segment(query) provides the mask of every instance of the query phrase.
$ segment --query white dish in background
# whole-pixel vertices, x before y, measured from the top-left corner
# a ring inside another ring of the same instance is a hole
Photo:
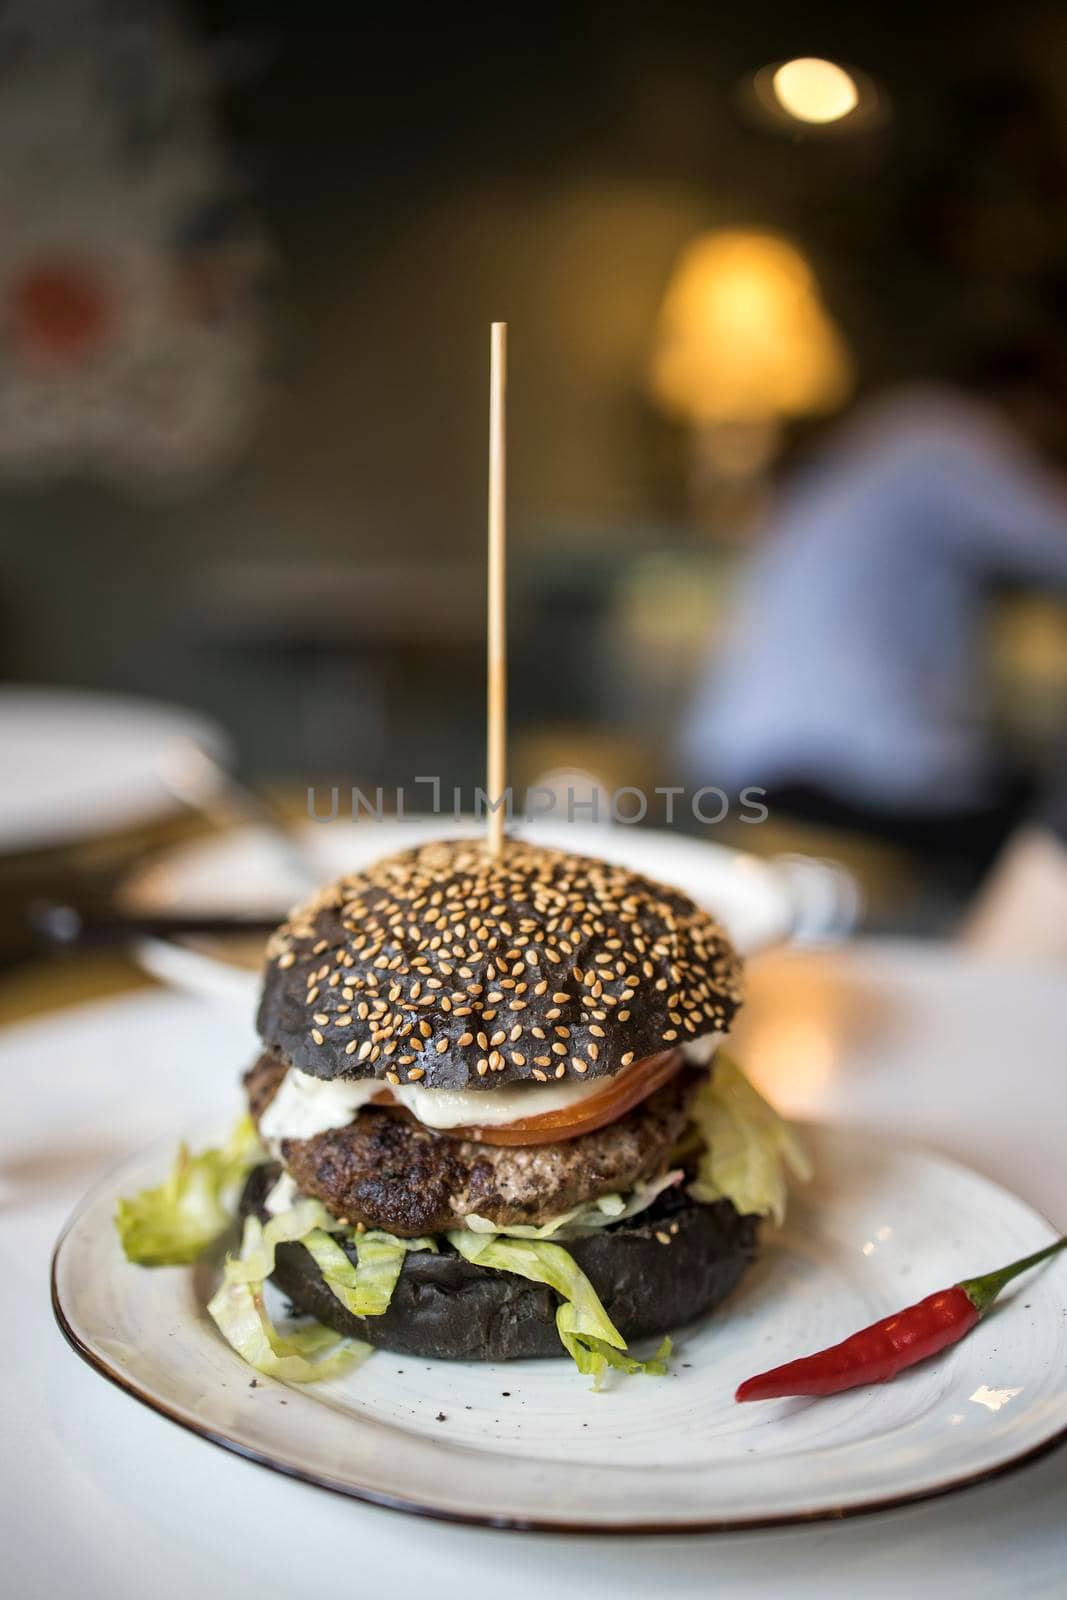
[[[125,1263],[111,1224],[117,1197],[161,1180],[173,1150],[157,1148],[128,1160],[85,1198],[59,1239],[52,1270],[56,1314],[70,1342],[94,1368],[146,1404],[205,1438],[286,1474],[360,1499],[450,1520],[567,1532],[699,1532],[840,1517],[936,1496],[1009,1470],[1049,1448],[1067,1433],[1067,1274],[1061,1261],[1019,1280],[988,1320],[958,1346],[890,1382],[821,1400],[789,1400],[737,1407],[732,1390],[750,1373],[829,1343],[939,1287],[1009,1262],[1051,1240],[1049,1224],[1018,1198],[970,1170],[920,1149],[839,1129],[807,1129],[817,1178],[794,1197],[789,1223],[730,1301],[706,1322],[677,1332],[669,1377],[614,1380],[594,1394],[567,1360],[487,1365],[427,1361],[380,1352],[344,1379],[301,1389],[254,1376],[217,1334],[204,1310],[215,1281],[209,1268],[139,1269]]]
[[[39,686],[0,687],[0,763],[4,774],[0,790],[0,854],[55,847],[151,821],[181,809],[167,781],[168,765],[181,766],[183,754],[193,747],[211,758],[196,764],[197,781],[206,796],[219,774],[214,763],[229,758],[229,743],[219,727],[185,709],[139,699]]]
[[[841,935],[850,929],[858,909],[856,888],[850,876],[837,866],[803,858],[767,860],[677,833],[632,827],[544,822],[515,829],[525,838],[615,862],[683,889],[722,921],[742,954],[749,955],[798,936],[808,940]],[[191,913],[281,918],[288,907],[310,893],[309,881],[294,872],[287,853],[268,830],[249,827],[168,851],[129,879],[122,890],[122,904],[132,912]],[[484,822],[427,816],[409,820],[307,822],[299,837],[319,883],[366,866],[379,857],[437,837],[474,836],[484,831]],[[142,940],[137,957],[156,976],[177,987],[251,1008],[259,980],[246,968],[199,949],[160,940]]]

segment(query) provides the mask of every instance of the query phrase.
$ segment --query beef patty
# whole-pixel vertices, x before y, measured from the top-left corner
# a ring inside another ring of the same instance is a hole
[[[301,1193],[319,1199],[335,1216],[407,1237],[444,1231],[472,1212],[502,1226],[518,1223],[539,1224],[583,1202],[625,1189],[663,1172],[687,1122],[689,1106],[701,1075],[684,1069],[642,1103],[609,1125],[566,1141],[535,1146],[494,1146],[442,1135],[424,1127],[402,1109],[364,1106],[349,1124],[305,1139],[282,1139],[279,1155]],[[245,1076],[250,1108],[257,1122],[269,1105],[287,1070],[284,1064],[264,1055]]]

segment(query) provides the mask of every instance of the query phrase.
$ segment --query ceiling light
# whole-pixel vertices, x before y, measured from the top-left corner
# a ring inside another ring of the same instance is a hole
[[[773,93],[779,105],[789,116],[804,123],[822,125],[838,121],[852,113],[859,106],[860,94],[856,81],[844,68],[831,61],[814,57],[791,59],[777,67],[772,74]]]

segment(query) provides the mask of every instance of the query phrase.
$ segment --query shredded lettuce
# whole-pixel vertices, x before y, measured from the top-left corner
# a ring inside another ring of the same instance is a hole
[[[526,1240],[509,1240],[473,1235],[466,1230],[452,1230],[447,1235],[450,1244],[466,1259],[478,1265],[508,1272],[550,1286],[573,1308],[570,1331],[593,1335],[620,1349],[625,1349],[625,1341],[611,1322],[590,1282],[569,1253],[560,1246],[549,1242]]]
[[[709,1202],[727,1197],[740,1213],[770,1216],[778,1225],[784,1220],[787,1190],[786,1169],[805,1181],[811,1174],[810,1162],[800,1142],[784,1120],[752,1086],[731,1057],[720,1051],[716,1056],[711,1077],[699,1089],[693,1105],[693,1117],[700,1130],[704,1144],[695,1181],[689,1185],[689,1193],[699,1201]]]
[[[297,1383],[336,1376],[366,1358],[372,1348],[362,1341],[347,1339],[315,1323],[283,1336],[274,1328],[265,1307],[262,1287],[274,1268],[278,1244],[301,1242],[317,1264],[329,1289],[351,1314],[364,1317],[386,1312],[407,1251],[438,1248],[431,1238],[401,1239],[383,1232],[358,1233],[335,1220],[318,1201],[302,1197],[291,1210],[272,1217],[265,1225],[254,1215],[246,1218],[239,1255],[227,1258],[222,1284],[207,1308],[228,1343],[256,1370]],[[344,1233],[355,1245],[358,1260],[354,1265],[334,1235]]]
[[[232,1206],[237,1190],[262,1153],[252,1120],[246,1116],[237,1124],[226,1146],[192,1154],[183,1143],[179,1148],[173,1168],[163,1184],[118,1202],[115,1221],[123,1249],[129,1261],[148,1266],[190,1264],[224,1232],[232,1221]]]
[[[340,1226],[318,1201],[302,1197],[291,1210],[272,1217],[263,1225],[255,1215],[245,1219],[240,1256],[229,1260],[228,1267],[232,1281],[249,1283],[264,1282],[274,1271],[277,1245],[290,1242],[303,1242],[316,1231]]]
[[[649,1208],[663,1191],[681,1182],[685,1175],[678,1167],[655,1179],[637,1183],[628,1194],[610,1194],[582,1204],[540,1225],[516,1224],[501,1226],[476,1214],[468,1214],[463,1220],[469,1230],[478,1234],[527,1239],[566,1238],[575,1237],[609,1227],[634,1216]]]
[[[303,1238],[302,1242],[317,1264],[328,1287],[351,1314],[361,1317],[381,1315],[388,1309],[407,1251],[438,1250],[435,1241],[428,1237],[400,1238],[381,1231],[352,1234],[359,1264],[353,1264],[336,1240],[323,1231],[315,1230]]]
[[[347,1339],[315,1322],[284,1335],[277,1331],[265,1307],[262,1277],[254,1275],[268,1260],[272,1269],[275,1244],[297,1239],[297,1228],[303,1224],[306,1232],[314,1232],[316,1220],[307,1210],[298,1218],[299,1207],[262,1226],[256,1217],[247,1217],[240,1255],[226,1260],[223,1281],[207,1308],[226,1341],[253,1369],[281,1380],[302,1383],[335,1377],[357,1365],[371,1353],[372,1347],[361,1341]]]
[[[582,1373],[592,1375],[597,1388],[609,1364],[629,1372],[664,1373],[663,1359],[669,1352],[669,1340],[651,1362],[641,1362],[625,1354],[626,1342],[611,1321],[592,1285],[568,1251],[551,1242],[523,1239],[517,1240],[473,1234],[468,1230],[452,1230],[446,1237],[461,1256],[479,1266],[512,1273],[549,1286],[562,1297],[556,1319],[560,1339]]]
[[[609,1366],[630,1375],[640,1374],[662,1376],[668,1372],[667,1362],[673,1348],[670,1336],[664,1338],[654,1357],[641,1361],[593,1336],[573,1334],[560,1325],[561,1318],[556,1318],[562,1341],[582,1374],[594,1376],[594,1388],[599,1388]]]

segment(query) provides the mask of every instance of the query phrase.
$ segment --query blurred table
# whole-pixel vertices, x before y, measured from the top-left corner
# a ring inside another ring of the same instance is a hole
[[[47,1600],[68,1590],[88,1600],[139,1600],[147,1583],[155,1600],[329,1594],[352,1564],[367,1592],[453,1600],[483,1591],[523,1600],[558,1591],[594,1600],[665,1596],[893,1597],[916,1592],[991,1597],[1062,1595],[1067,1564],[1067,1456],[1062,1450],[1009,1477],[945,1499],[874,1517],[745,1535],[649,1540],[560,1538],[464,1529],[409,1518],[327,1495],[259,1468],[187,1435],[103,1382],[68,1351],[51,1320],[44,1284],[50,1247],[65,1216],[97,1173],[132,1148],[210,1116],[232,1116],[239,1070],[255,1047],[251,1027],[190,1000],[153,989],[41,1016],[0,1032],[0,1081],[9,1089],[0,1130],[0,1278],[10,1310],[0,1392],[6,1444],[0,1475],[0,1528],[9,1587],[24,1600]],[[1067,1218],[1067,1174],[1062,1137],[1067,1099],[1061,1044],[1067,1029],[1067,989],[1061,973],[987,966],[939,947],[867,942],[839,952],[780,954],[753,963],[750,1006],[738,1045],[760,1079],[793,1111],[917,1137],[1010,1185],[1061,1223]]]
[[[29,959],[0,970],[0,1028],[38,1016],[152,986],[154,982],[131,960],[121,955],[106,953]]]

